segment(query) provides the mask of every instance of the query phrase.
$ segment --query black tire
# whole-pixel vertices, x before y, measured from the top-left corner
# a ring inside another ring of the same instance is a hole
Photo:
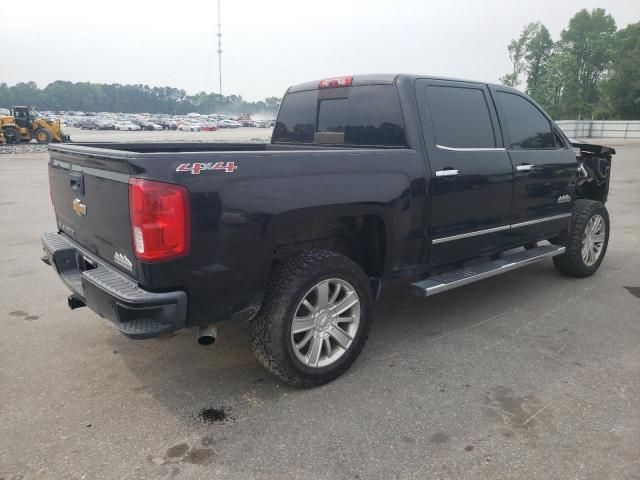
[[[21,139],[19,130],[16,127],[8,126],[3,129],[4,136],[7,144],[15,144],[20,143]]]
[[[50,143],[52,139],[52,135],[51,134],[47,129],[43,128],[40,128],[36,129],[33,135],[33,139],[34,137],[38,143],[47,144],[45,143]]]
[[[565,275],[580,278],[591,276],[597,271],[604,258],[608,244],[610,227],[610,222],[608,212],[605,206],[601,202],[583,199],[575,200],[570,226],[568,231],[562,233],[557,239],[557,243],[566,247],[566,252],[553,258],[554,265],[559,272]],[[593,265],[589,265],[584,261],[582,253],[583,241],[585,230],[591,219],[596,215],[600,215],[604,220],[604,242],[598,258]]]
[[[268,370],[283,381],[297,387],[309,388],[321,385],[331,381],[346,371],[357,358],[365,344],[371,328],[373,301],[370,285],[366,275],[358,265],[344,256],[329,251],[311,250],[293,256],[274,266],[261,310],[250,323],[250,336],[252,349],[259,362]],[[291,340],[291,329],[295,311],[307,292],[317,283],[330,278],[344,280],[353,287],[360,300],[360,324],[351,344],[341,357],[325,367],[311,367],[301,362],[296,356]]]

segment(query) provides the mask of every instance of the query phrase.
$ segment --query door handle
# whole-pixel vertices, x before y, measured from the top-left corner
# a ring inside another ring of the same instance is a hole
[[[457,169],[446,169],[444,170],[436,171],[435,174],[436,177],[441,177],[454,176],[458,175],[460,171]]]
[[[530,171],[533,169],[533,165],[531,164],[523,164],[516,166],[516,170],[519,171]]]

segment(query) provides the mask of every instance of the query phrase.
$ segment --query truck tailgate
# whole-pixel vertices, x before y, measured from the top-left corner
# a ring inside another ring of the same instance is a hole
[[[134,275],[137,271],[130,226],[128,182],[130,175],[126,163],[89,158],[82,155],[71,155],[60,152],[50,151],[49,176],[52,202],[54,206],[57,224],[60,230],[86,249],[123,272]]]

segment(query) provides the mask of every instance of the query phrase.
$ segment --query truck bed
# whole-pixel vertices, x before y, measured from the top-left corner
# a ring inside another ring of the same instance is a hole
[[[384,233],[387,244],[395,244],[396,228],[420,231],[421,217],[406,206],[410,196],[421,205],[425,190],[411,181],[423,175],[424,165],[419,153],[409,148],[349,147],[275,144],[173,143],[74,143],[50,146],[49,168],[52,200],[55,208],[58,231],[90,256],[98,259],[149,292],[185,291],[190,299],[186,327],[249,315],[260,303],[272,260],[288,245],[304,244],[317,236],[328,237],[344,225],[331,219],[355,212],[361,218],[395,218]],[[136,258],[130,222],[129,182],[131,178],[182,186],[188,190],[190,207],[190,255],[165,262],[144,262]],[[413,242],[420,242],[418,234],[411,236],[411,248],[394,252],[401,258],[414,252]]]

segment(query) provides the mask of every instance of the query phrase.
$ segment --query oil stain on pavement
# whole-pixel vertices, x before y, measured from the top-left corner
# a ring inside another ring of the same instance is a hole
[[[232,415],[231,408],[226,406],[219,407],[212,407],[204,408],[200,411],[196,417],[196,419],[206,424],[211,424],[225,422],[229,420],[236,420]]]
[[[502,386],[498,386],[486,393],[484,406],[487,415],[495,419],[500,419],[514,429],[521,430],[528,430],[535,426],[540,419],[539,414],[544,408],[542,402],[533,395],[529,395],[522,397],[518,396],[509,388]]]
[[[9,312],[9,315],[15,317],[23,317],[25,320],[30,321],[36,320],[40,317],[35,315],[30,315],[30,314],[24,311],[20,310],[16,310],[16,311]]]
[[[208,465],[218,460],[220,455],[212,448],[201,448],[190,446],[188,443],[184,442],[172,446],[167,449],[164,455],[158,456],[147,456],[149,462],[159,466],[169,464],[178,464],[185,463],[199,465]]]

